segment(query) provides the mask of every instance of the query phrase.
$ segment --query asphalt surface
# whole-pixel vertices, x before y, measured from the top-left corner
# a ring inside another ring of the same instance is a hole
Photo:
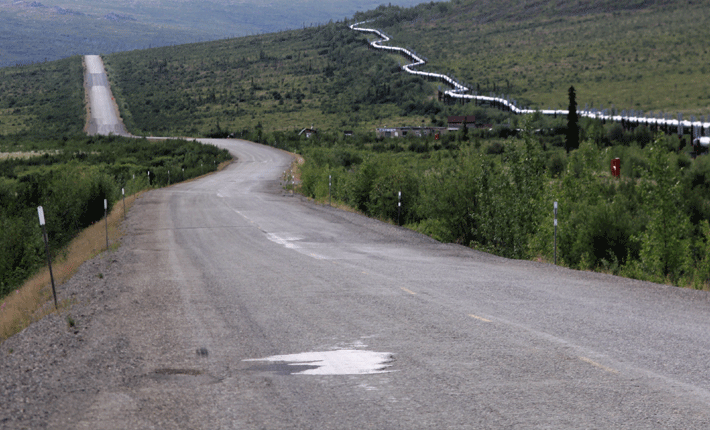
[[[53,418],[56,427],[79,428],[412,429],[503,428],[704,429],[710,426],[710,329],[707,293],[570,270],[539,263],[503,259],[455,245],[442,244],[408,230],[294,197],[283,191],[280,181],[292,158],[281,151],[237,140],[204,140],[229,149],[240,160],[218,174],[148,193],[130,211],[127,227],[130,237],[123,249],[133,257],[121,270],[128,290],[116,315],[102,330],[115,338],[123,357],[135,357],[136,376],[102,389],[86,403]]]
[[[115,134],[122,135],[127,135],[127,132],[117,113],[117,108],[114,102],[101,57],[98,55],[86,55],[84,58],[86,69],[86,76],[85,80],[89,97],[90,113],[88,134],[92,135],[96,134],[103,135]]]

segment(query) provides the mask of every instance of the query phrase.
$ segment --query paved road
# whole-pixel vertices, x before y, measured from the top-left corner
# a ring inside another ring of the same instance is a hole
[[[278,181],[292,159],[283,152],[237,140],[211,142],[230,149],[240,160],[219,174],[148,193],[130,213],[128,251],[133,257],[123,280],[133,291],[116,321],[106,324],[121,351],[133,351],[137,376],[103,391],[88,404],[62,418],[74,428],[419,429],[494,428],[702,429],[710,425],[710,329],[707,294],[529,262],[506,260],[453,245],[445,245],[400,228],[287,195]]]
[[[103,135],[115,134],[124,135],[128,135],[125,127],[118,116],[113,98],[101,58],[99,55],[87,55],[84,57],[86,66],[86,79],[91,113],[90,117],[88,134],[92,135],[96,134]]]

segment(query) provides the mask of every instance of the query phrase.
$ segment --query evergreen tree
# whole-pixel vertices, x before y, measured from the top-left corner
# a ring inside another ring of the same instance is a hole
[[[571,86],[568,91],[569,97],[567,132],[565,147],[568,152],[573,149],[579,148],[579,132],[577,108],[575,88]]]

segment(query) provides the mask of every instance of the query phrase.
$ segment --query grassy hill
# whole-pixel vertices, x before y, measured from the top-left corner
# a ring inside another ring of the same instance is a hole
[[[435,87],[419,79],[399,72],[397,62],[393,59],[368,50],[364,38],[340,22],[313,28],[190,45],[153,49],[148,51],[119,53],[107,56],[105,63],[127,127],[137,134],[174,135],[198,135],[242,132],[258,128],[264,131],[296,131],[313,126],[319,129],[371,131],[377,125],[429,121],[428,109],[440,110],[433,101]]]
[[[369,25],[383,29],[394,38],[392,44],[409,47],[429,60],[426,70],[449,73],[483,94],[505,94],[532,108],[566,108],[568,86],[575,85],[579,106],[628,109],[700,116],[710,114],[710,82],[706,77],[710,67],[702,62],[707,49],[701,43],[710,36],[710,15],[704,13],[710,1],[649,1],[620,4],[604,0],[571,3],[460,0],[441,3],[425,3],[416,7],[382,6],[354,17],[359,20],[374,19]],[[404,58],[367,50],[365,36],[350,31],[344,21],[317,27],[215,41],[117,53],[104,58],[128,128],[137,134],[202,135],[249,130],[298,130],[312,125],[321,129],[371,131],[377,126],[442,124],[447,115],[473,113],[471,106],[445,106],[435,100],[438,83],[431,83],[398,72]],[[0,96],[0,122],[6,134],[25,128],[33,116],[26,114],[39,101],[29,86],[7,92],[9,83],[3,81],[4,95]],[[49,63],[43,68],[2,68],[3,76],[19,76],[59,67]],[[11,93],[28,94],[25,108],[9,107]],[[116,7],[130,7],[125,3],[116,3]]]
[[[706,78],[709,67],[702,62],[707,49],[701,44],[710,34],[710,16],[704,13],[710,2],[674,1],[638,2],[622,5],[608,1],[567,3],[561,6],[554,2],[488,2],[476,0],[461,0],[444,3],[426,3],[413,8],[382,7],[355,16],[392,35],[394,45],[409,47],[430,60],[425,70],[447,72],[483,94],[505,94],[532,108],[566,108],[568,87],[574,84],[580,109],[586,106],[671,113],[683,112],[687,117],[710,114],[710,82]],[[266,130],[292,130],[314,125],[319,128],[369,130],[380,125],[418,125],[441,124],[447,114],[471,112],[470,106],[456,109],[434,100],[438,83],[430,83],[398,72],[404,58],[367,50],[363,34],[353,34],[342,21],[319,27],[206,43],[115,54],[105,58],[115,87],[133,97],[121,97],[124,117],[137,134],[200,134],[260,127]],[[688,13],[698,19],[687,20]]]
[[[432,7],[424,4],[412,9],[386,8],[355,15],[358,20],[375,19],[369,25],[381,28],[394,38],[392,44],[409,47],[430,60],[425,70],[439,71],[452,75],[482,93],[506,94],[532,108],[566,108],[566,90],[574,84],[580,106],[611,108],[702,115],[710,114],[710,85],[706,41],[710,36],[710,1],[667,0],[620,2],[602,0],[573,2],[457,0]]]
[[[67,59],[21,67],[0,68],[0,135],[30,134],[35,136],[80,135],[85,124],[84,90],[83,86],[84,74],[81,57],[76,56]]]

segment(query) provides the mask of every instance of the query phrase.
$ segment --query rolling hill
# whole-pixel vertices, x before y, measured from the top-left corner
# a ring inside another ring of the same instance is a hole
[[[709,1],[670,0],[617,2],[603,0],[574,2],[458,0],[432,8],[421,5],[409,9],[383,8],[355,15],[356,20],[373,20],[367,25],[382,29],[393,38],[392,44],[409,47],[428,59],[427,70],[449,74],[482,93],[506,94],[533,108],[566,108],[566,92],[571,84],[576,88],[580,106],[614,108],[621,110],[681,112],[689,116],[710,114],[710,87],[706,40],[710,37]]]

